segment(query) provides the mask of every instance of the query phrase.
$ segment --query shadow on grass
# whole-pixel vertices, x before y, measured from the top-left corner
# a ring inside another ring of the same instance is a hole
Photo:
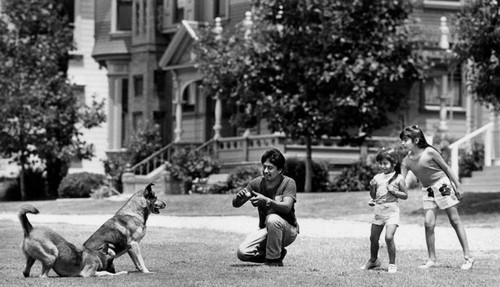
[[[243,263],[239,264],[231,264],[230,267],[242,268],[253,267],[260,267],[263,265],[261,264],[252,264],[246,263]]]
[[[467,193],[464,198],[460,207],[461,211],[465,214],[476,214],[480,213],[493,214],[493,213],[500,214],[500,193]]]

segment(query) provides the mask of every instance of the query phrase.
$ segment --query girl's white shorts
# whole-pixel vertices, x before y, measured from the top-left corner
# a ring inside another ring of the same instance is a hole
[[[429,209],[433,209],[438,208],[444,210],[450,207],[457,205],[459,202],[458,198],[457,198],[455,190],[451,184],[450,180],[447,178],[439,181],[433,185],[428,187],[423,188],[423,210]],[[439,189],[444,185],[442,184],[446,184],[450,189],[450,195],[445,194],[444,196]]]
[[[371,223],[375,225],[387,225],[392,224],[399,225],[400,217],[400,211],[399,206],[397,202],[393,202],[389,203],[375,204],[374,209],[375,209],[375,213]]]

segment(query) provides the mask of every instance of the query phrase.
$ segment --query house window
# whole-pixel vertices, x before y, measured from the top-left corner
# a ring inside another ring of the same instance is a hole
[[[143,125],[143,113],[141,112],[135,112],[133,113],[132,114],[132,125],[134,132],[134,133],[138,131]]]
[[[132,29],[132,0],[116,0],[116,30],[119,31],[131,31]]]
[[[214,16],[213,18],[219,17],[223,20],[228,18],[229,6],[228,4],[229,0],[214,0]]]
[[[184,14],[186,6],[186,0],[176,0],[175,3],[175,10],[174,23],[180,23],[184,18]]]
[[[195,83],[191,83],[184,89],[182,98],[183,108],[183,112],[195,112],[196,105],[197,89],[198,85]]]
[[[74,26],[75,16],[75,0],[68,0],[64,1],[64,12],[68,19],[68,21],[70,24],[70,25]]]
[[[184,20],[200,20],[196,18],[195,11],[196,6],[202,5],[202,1],[188,0],[163,0],[163,12],[161,17],[162,25],[162,31],[165,33],[171,33],[177,31],[180,23]],[[208,1],[204,0],[207,2],[212,3],[213,0]]]
[[[138,75],[133,77],[134,89],[134,95],[135,97],[139,97],[143,95],[143,86],[144,84],[143,77],[142,75]]]
[[[129,83],[128,79],[122,79],[121,97],[122,103],[122,113],[121,118],[122,122],[121,129],[122,133],[121,134],[121,142],[123,146],[126,142],[128,137],[127,134],[127,127],[128,107],[128,83]]]
[[[440,75],[429,77],[423,84],[424,88],[425,102],[426,109],[432,109],[440,106],[441,100],[440,98],[442,93],[443,79],[444,78]],[[453,73],[447,76],[447,93],[445,90],[446,97],[445,102],[446,106],[462,107],[462,98],[464,93],[462,84],[461,75],[460,73]]]
[[[73,85],[72,88],[73,93],[76,99],[77,103],[78,106],[82,106],[86,104],[85,99],[85,86],[81,85]]]
[[[76,98],[77,106],[83,108],[86,103],[85,102],[85,86],[81,85],[73,85],[71,89],[75,98]],[[71,166],[74,168],[82,168],[83,164],[82,163],[82,159],[75,155],[71,159]]]

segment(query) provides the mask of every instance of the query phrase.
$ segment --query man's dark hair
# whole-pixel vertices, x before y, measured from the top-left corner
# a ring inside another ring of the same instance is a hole
[[[261,163],[264,164],[267,160],[274,165],[279,169],[284,169],[285,162],[285,158],[281,152],[277,149],[269,149],[262,155],[261,159]]]

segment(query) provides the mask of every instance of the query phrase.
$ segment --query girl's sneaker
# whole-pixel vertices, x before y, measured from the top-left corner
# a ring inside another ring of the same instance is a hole
[[[365,270],[369,270],[375,268],[377,268],[381,266],[381,263],[379,259],[375,259],[377,260],[375,261],[368,260],[367,263],[366,263],[360,267],[360,269]]]
[[[389,264],[388,267],[388,273],[396,273],[397,271],[397,266],[394,264]]]
[[[465,262],[462,264],[461,269],[464,270],[468,270],[472,268],[473,267],[474,259],[472,258],[465,258]]]
[[[434,261],[430,260],[428,261],[424,264],[418,267],[418,268],[422,269],[426,269],[433,268],[438,266],[438,263]]]

